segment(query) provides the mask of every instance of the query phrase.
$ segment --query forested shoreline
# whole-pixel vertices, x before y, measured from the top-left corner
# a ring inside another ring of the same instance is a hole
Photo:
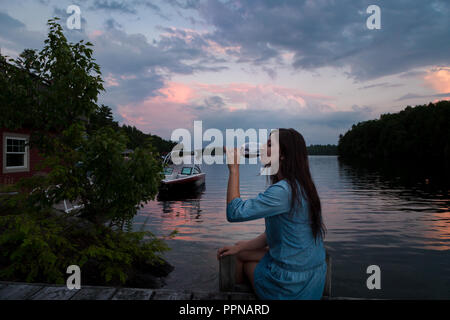
[[[163,154],[171,151],[176,144],[175,142],[163,139],[157,135],[147,134],[141,131],[134,126],[124,125],[119,125],[118,121],[114,120],[112,111],[110,107],[103,105],[101,105],[91,117],[89,125],[89,129],[94,130],[103,127],[109,127],[116,131],[122,132],[128,139],[126,143],[127,148],[132,150],[144,146],[149,143],[155,148],[158,153]]]
[[[381,115],[379,119],[366,121],[353,125],[351,129],[339,137],[338,154],[341,159],[348,162],[355,162],[367,164],[371,166],[388,166],[392,168],[413,168],[417,171],[438,174],[442,177],[450,177],[450,101],[441,101],[436,103],[430,103],[426,105],[419,105],[414,107],[408,106],[403,110],[397,113]]]
[[[307,147],[308,156],[309,155],[337,155],[337,145],[332,145],[329,144],[325,145],[311,145]]]

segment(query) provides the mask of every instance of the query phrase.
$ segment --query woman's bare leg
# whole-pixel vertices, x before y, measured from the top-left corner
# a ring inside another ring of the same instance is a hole
[[[235,279],[237,284],[241,284],[244,283],[244,267],[247,263],[252,262],[256,264],[261,260],[268,250],[268,247],[264,248],[251,250],[244,250],[240,252],[236,256],[236,274]],[[251,282],[254,281],[248,277]],[[252,276],[253,278],[253,271]]]
[[[251,261],[249,262],[244,263],[244,272],[247,277],[249,280],[253,288],[254,288],[254,271],[258,263],[258,262]]]

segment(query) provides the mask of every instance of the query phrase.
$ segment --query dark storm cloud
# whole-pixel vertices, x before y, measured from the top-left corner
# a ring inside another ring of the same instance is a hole
[[[398,76],[401,78],[414,78],[423,77],[428,73],[425,71],[414,70],[412,71],[408,71],[403,73]]]
[[[71,41],[76,42],[81,40],[85,38],[85,28],[87,24],[87,20],[84,17],[82,13],[80,16],[80,21],[81,27],[78,31],[78,29],[69,29],[66,27],[66,23],[67,19],[74,13],[67,13],[67,8],[62,8],[55,6],[53,9],[52,18],[56,17],[60,19],[60,23],[64,30],[64,31],[70,39]]]
[[[173,34],[160,36],[160,40],[149,43],[143,34],[129,34],[124,31],[117,28],[117,23],[110,19],[106,23],[106,30],[100,35],[96,37],[93,41],[96,46],[95,53],[104,68],[111,72],[118,74],[133,74],[145,71],[152,68],[157,68],[175,74],[191,74],[201,71],[219,71],[224,69],[224,67],[216,64],[220,62],[225,62],[206,52],[208,45],[200,35],[195,34],[188,40],[184,31],[173,31]]]
[[[165,77],[152,70],[146,70],[148,71],[138,73],[132,77],[124,77],[118,76],[114,79],[118,86],[106,86],[106,93],[103,100],[113,107],[119,104],[133,103],[143,100],[150,96],[154,96],[158,94],[158,90],[164,87]]]
[[[417,0],[374,1],[328,0],[239,0],[224,1],[170,0],[164,4],[160,1],[134,1],[104,0],[96,2],[90,0],[82,2],[86,8],[92,7],[96,15],[107,19],[102,30],[89,30],[94,46],[94,55],[101,67],[107,91],[102,98],[111,107],[127,104],[138,104],[150,97],[161,95],[161,91],[173,77],[179,74],[188,75],[203,72],[219,72],[227,68],[223,56],[230,60],[256,65],[272,79],[277,77],[278,67],[291,63],[294,69],[313,70],[322,67],[344,67],[355,80],[375,79],[386,75],[397,74],[401,77],[410,78],[427,73],[413,69],[431,65],[448,65],[450,61],[450,2],[442,0],[423,1]],[[335,110],[326,104],[327,100],[312,101],[305,98],[306,105],[291,112],[292,101],[288,101],[277,111],[262,108],[270,94],[256,92],[252,101],[249,95],[239,103],[246,103],[249,109],[229,111],[233,103],[212,90],[207,98],[203,97],[193,101],[188,111],[205,122],[205,127],[224,129],[228,127],[260,128],[293,127],[303,133],[308,143],[330,143],[330,137],[336,137],[357,122],[378,117],[373,108],[354,106],[348,111]],[[144,34],[127,32],[125,21],[134,15],[140,20],[140,9],[147,7],[163,18],[168,2],[171,12],[196,13],[195,18],[203,18],[201,31],[168,27],[157,27],[155,31],[161,31],[158,38],[149,40]],[[41,48],[47,32],[31,32],[24,24],[5,13],[0,12],[0,46],[21,52],[24,48]],[[380,5],[382,12],[382,29],[373,31],[366,29],[366,8],[373,3]],[[382,81],[360,84],[360,90],[392,88],[400,85]],[[71,42],[89,38],[83,29],[78,31],[64,30]],[[64,10],[55,8],[54,13],[61,15],[63,27],[68,14]],[[425,97],[419,95],[408,94],[397,101]],[[271,103],[278,105],[279,94],[273,91]],[[220,57],[215,55],[219,44],[226,54]],[[293,53],[292,60],[286,59],[285,52]],[[446,97],[450,94],[442,94],[428,97]],[[151,103],[146,103],[145,108],[152,108]],[[123,23],[119,24],[109,13]],[[237,47],[241,50],[228,49]]]
[[[208,45],[199,35],[193,35],[188,42],[183,31],[165,30],[169,35],[161,36],[158,41],[149,42],[143,34],[130,34],[120,29],[120,25],[113,19],[108,19],[105,23],[105,31],[92,40],[95,46],[94,54],[102,68],[103,76],[111,76],[118,85],[108,87],[106,96],[112,97],[107,102],[112,105],[131,103],[141,101],[148,97],[160,95],[159,91],[174,74],[191,74],[204,71],[217,72],[226,68],[217,64],[219,61],[213,56],[207,53],[204,48]]]
[[[256,113],[255,110],[239,110],[231,112],[225,111],[221,112],[219,118],[216,112],[207,111],[205,107],[201,115],[204,131],[208,128],[216,128],[224,132],[227,129],[234,129],[241,128],[245,130],[252,128],[259,129],[259,128],[272,129],[283,127],[288,128],[293,127],[303,134],[306,140],[307,144],[318,144],[337,143],[338,136],[350,128],[354,124],[372,117],[373,110],[368,107],[361,107],[355,106],[349,111],[335,111],[326,113],[304,114],[300,112],[295,114],[283,111],[277,112],[270,110],[260,110]],[[335,137],[334,141],[330,140],[330,137]]]
[[[42,44],[45,37],[43,33],[33,31],[29,31],[24,24],[20,21],[10,16],[6,13],[0,11],[0,28],[1,32],[0,41],[0,47],[5,47],[11,50],[14,50],[20,52],[24,49],[24,45],[27,48],[38,49],[42,47]]]
[[[7,32],[11,32],[13,30],[22,29],[20,28],[25,28],[25,25],[21,22],[11,17],[7,14],[3,12],[0,12],[0,27],[3,31]]]
[[[404,86],[403,84],[395,84],[384,82],[383,83],[379,83],[365,86],[358,88],[360,90],[376,88],[392,88]]]
[[[450,97],[450,91],[449,93],[445,93],[428,95],[421,95],[410,93],[407,94],[397,99],[396,101],[400,101],[412,99],[423,98],[443,98]]]
[[[97,10],[116,11],[127,14],[136,14],[137,12],[136,8],[133,6],[134,2],[132,1],[127,1],[107,0],[99,0],[93,2],[89,9],[93,10]]]
[[[151,10],[156,14],[164,19],[169,20],[167,16],[163,14],[161,8],[155,3],[161,1],[141,0],[81,0],[89,10],[98,10],[110,13],[112,12],[115,13],[129,15],[138,15],[140,8],[147,8]]]
[[[221,64],[224,60],[218,59],[212,54],[208,53],[208,43],[203,40],[200,34],[192,34],[188,40],[187,35],[183,30],[172,30],[171,34],[161,36],[159,40],[150,41],[141,33],[130,34],[123,30],[122,26],[112,18],[105,20],[105,30],[90,40],[94,45],[94,55],[101,68],[104,78],[111,77],[118,85],[108,86],[107,102],[116,104],[134,102],[159,94],[158,90],[164,87],[165,81],[170,79],[174,74],[191,74],[199,72],[218,72],[225,69]],[[45,38],[47,34],[31,31],[26,28],[25,24],[5,13],[0,12],[0,27],[3,31],[0,40],[0,45],[20,52],[26,48],[41,49]],[[66,35],[69,41],[76,42],[82,39],[88,39],[85,29],[79,30],[65,30],[65,18],[69,15],[62,9],[54,6],[52,16],[59,16]]]
[[[112,29],[123,29],[123,26],[114,19],[112,18],[110,18],[105,21],[105,26],[107,30]]]
[[[173,6],[178,7],[184,9],[198,9],[200,5],[201,0],[167,0],[167,3],[171,4]]]
[[[225,104],[223,100],[220,96],[211,96],[213,97],[209,97],[204,100],[205,106],[205,107],[209,109],[213,108],[215,109],[219,109],[225,106]]]
[[[152,10],[156,14],[162,18],[166,20],[170,20],[162,11],[160,7],[156,3],[161,1],[141,0],[101,0],[99,1],[95,0],[94,2],[93,0],[89,9],[94,10],[103,10],[109,12],[115,12],[125,14],[133,15],[137,15],[142,7]]]
[[[203,18],[216,29],[208,37],[225,46],[234,45],[241,45],[240,61],[251,61],[257,65],[279,57],[282,50],[294,52],[293,68],[312,69],[326,66],[337,67],[351,67],[350,75],[358,79],[364,80],[407,71],[413,68],[433,64],[450,64],[450,18],[450,2],[442,0],[427,1],[417,0],[375,1],[381,8],[381,30],[367,30],[366,21],[369,16],[366,12],[368,5],[375,4],[373,0],[356,1],[350,0],[304,0],[287,0],[265,1],[241,0],[223,2],[216,0],[207,0],[199,5],[198,9]]]

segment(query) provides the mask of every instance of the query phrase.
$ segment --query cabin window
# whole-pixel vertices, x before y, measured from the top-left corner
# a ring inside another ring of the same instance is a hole
[[[26,164],[26,140],[22,138],[12,138],[6,137],[6,168],[24,168]]]
[[[29,163],[29,155],[27,143],[27,137],[23,135],[19,135],[17,136],[4,136],[3,143],[4,141],[3,164],[3,171],[7,173],[10,172],[17,172],[28,171]]]
[[[200,172],[200,170],[196,167],[195,166],[193,174],[194,173],[195,174],[199,174]]]
[[[190,167],[183,167],[181,171],[181,174],[184,175],[190,175],[192,171],[192,168]]]

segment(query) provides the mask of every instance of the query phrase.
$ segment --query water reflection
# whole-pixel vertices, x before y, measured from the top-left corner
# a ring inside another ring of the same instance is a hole
[[[333,291],[335,295],[342,296],[388,298],[450,298],[450,201],[447,189],[428,182],[383,175],[378,172],[366,170],[341,163],[334,157],[310,157],[310,167],[322,201],[324,219],[328,229],[326,244],[333,257]],[[198,193],[187,195],[160,195],[157,200],[147,204],[134,219],[134,228],[138,230],[148,230],[158,235],[167,235],[176,228],[180,233],[168,243],[172,250],[165,256],[176,267],[168,279],[167,288],[182,289],[217,290],[218,283],[217,278],[218,266],[215,256],[216,249],[220,246],[255,237],[264,231],[264,220],[230,224],[226,220],[225,206],[226,202],[227,167],[218,166],[205,166],[206,178],[206,189]],[[255,196],[267,187],[264,177],[258,176],[258,166],[243,166],[240,172],[241,196],[247,198]],[[369,291],[366,286],[366,267],[372,264],[380,265],[382,273],[382,291]]]
[[[201,185],[202,186],[188,188],[184,190],[177,190],[177,192],[164,191],[160,191],[157,196],[157,201],[184,201],[192,199],[200,199],[205,191],[207,189],[206,188],[205,184]]]
[[[204,185],[195,189],[189,189],[182,193],[179,192],[175,193],[161,193],[157,195],[158,204],[162,209],[162,217],[166,218],[183,217],[186,219],[194,219],[198,221],[196,222],[201,222],[201,204],[200,200],[202,195],[205,191],[205,187]]]
[[[434,183],[412,175],[406,178],[402,176],[385,175],[375,171],[371,171],[338,162],[339,166],[340,179],[349,194],[345,195],[351,200],[359,200],[360,205],[359,209],[367,211],[359,214],[365,218],[362,224],[370,224],[372,229],[377,226],[380,228],[373,231],[378,235],[382,232],[384,236],[393,236],[397,239],[391,245],[404,246],[445,251],[450,249],[450,200],[447,187],[443,185]],[[335,194],[336,199],[343,199],[344,195]],[[352,211],[356,208],[355,203],[348,207]],[[359,220],[354,218],[353,223]],[[359,230],[365,226],[359,226]]]

